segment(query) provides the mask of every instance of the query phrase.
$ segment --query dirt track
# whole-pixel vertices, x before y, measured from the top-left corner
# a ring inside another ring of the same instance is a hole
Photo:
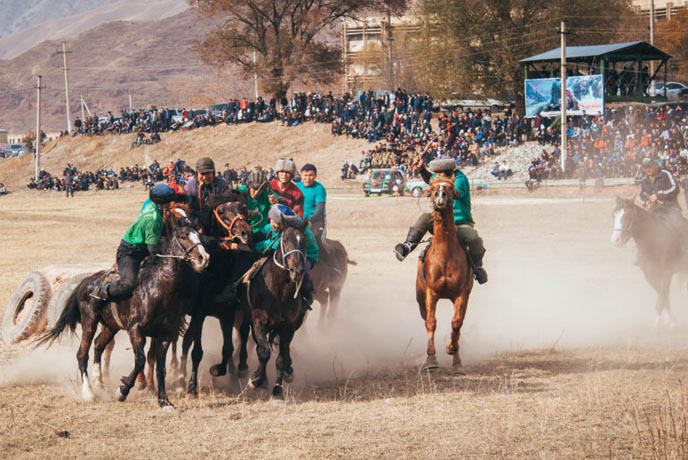
[[[219,353],[218,329],[213,319],[207,328],[201,385],[205,388],[198,401],[171,396],[178,409],[175,415],[165,417],[148,394],[136,394],[123,404],[111,400],[116,381],[133,365],[126,337],[119,335],[111,386],[94,405],[79,401],[74,341],[46,351],[0,345],[0,458],[200,458],[517,458],[654,458],[661,437],[668,451],[680,453],[686,444],[661,431],[675,420],[677,436],[686,435],[683,379],[688,368],[686,330],[652,333],[654,297],[633,263],[633,249],[614,249],[609,242],[614,191],[571,199],[570,192],[543,193],[532,195],[474,194],[474,213],[488,249],[486,260],[491,282],[474,288],[461,340],[462,354],[469,375],[461,379],[443,371],[431,376],[418,374],[417,367],[424,357],[425,333],[414,299],[415,256],[400,265],[390,251],[426,204],[410,198],[362,198],[362,194],[331,194],[327,207],[331,236],[343,242],[358,265],[352,268],[336,323],[326,330],[318,327],[315,313],[295,338],[294,367],[297,375],[286,404],[269,401],[265,392],[233,394],[224,378],[212,382],[206,370]],[[20,192],[0,198],[0,210],[6,223],[1,237],[0,305],[4,305],[27,272],[45,265],[108,262],[144,196],[139,186],[114,192],[88,192],[68,201],[59,193]],[[438,349],[442,349],[449,333],[450,304],[445,300],[439,307]],[[674,292],[675,311],[685,324],[687,317],[684,292]],[[450,356],[439,355],[441,365],[450,366]]]

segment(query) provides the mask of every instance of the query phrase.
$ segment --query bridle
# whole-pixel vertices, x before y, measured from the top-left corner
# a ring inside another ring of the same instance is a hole
[[[432,184],[432,201],[433,209],[437,210],[442,208],[437,208],[437,194],[441,192],[441,193],[446,194],[445,200],[449,201],[453,200],[455,195],[454,190],[454,185],[451,181],[443,179],[435,179]]]
[[[637,212],[636,205],[632,204],[631,206],[622,206],[619,210],[624,211],[624,215],[629,212],[630,218],[630,223],[625,226],[619,221],[620,229],[615,227],[614,231],[619,231],[621,235],[621,239],[625,242],[631,237],[631,233],[636,220]],[[629,210],[628,208],[632,208]]]
[[[247,222],[246,218],[242,213],[237,213],[227,225],[220,215],[217,207],[213,211],[213,215],[220,226],[228,233],[228,237],[218,237],[218,240],[224,242],[219,245],[225,249],[229,249],[229,247],[226,243],[227,241],[232,242],[241,235],[234,232],[234,228],[237,223],[241,221]]]
[[[176,234],[176,232],[172,232],[173,234],[171,240],[174,244],[184,255],[164,254],[158,254],[155,256],[162,258],[171,258],[185,260],[183,261],[191,260],[190,253],[197,247],[203,245],[200,241],[192,245],[187,248],[184,248]],[[182,225],[182,227],[189,227],[193,229],[192,225]]]
[[[284,246],[284,237],[283,233],[280,237],[279,254],[280,252],[281,263],[278,259],[278,251],[273,251],[273,260],[276,266],[283,270],[288,271],[291,276],[295,271],[294,269],[288,267],[285,260],[287,256],[292,254],[296,254],[300,255],[304,265],[306,262],[306,258],[304,252],[300,249],[298,247],[290,250],[286,250]],[[297,282],[296,290],[294,296],[295,300],[297,297],[302,283],[303,281],[304,275],[303,273]]]

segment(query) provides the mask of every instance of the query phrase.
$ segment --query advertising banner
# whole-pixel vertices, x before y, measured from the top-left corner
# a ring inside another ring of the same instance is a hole
[[[587,76],[579,76],[567,77],[566,83],[567,103],[567,116],[594,115],[600,115],[604,113],[604,102],[603,79],[602,75],[591,75]],[[526,79],[525,86],[526,118],[534,118],[539,114],[546,117],[560,116],[561,78],[546,78],[544,79]]]

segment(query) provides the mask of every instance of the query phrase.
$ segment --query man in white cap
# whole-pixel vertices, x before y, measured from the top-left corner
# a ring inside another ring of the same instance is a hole
[[[414,170],[419,170],[423,179],[428,183],[433,176],[441,177],[452,180],[457,191],[458,195],[453,204],[454,221],[459,239],[462,245],[468,247],[469,262],[473,265],[474,275],[479,284],[485,284],[488,279],[487,273],[483,266],[483,258],[485,251],[483,241],[474,227],[474,222],[471,212],[470,189],[467,177],[457,168],[456,161],[451,158],[442,158],[431,161],[426,168],[420,155],[413,166]],[[421,241],[426,232],[433,230],[433,217],[431,213],[423,213],[409,230],[405,242],[396,245],[394,251],[398,260],[403,261],[408,255]]]

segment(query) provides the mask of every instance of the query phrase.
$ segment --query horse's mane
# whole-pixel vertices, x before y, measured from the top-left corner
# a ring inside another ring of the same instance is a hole
[[[282,225],[286,227],[291,227],[296,229],[304,233],[306,227],[308,226],[308,219],[304,217],[303,219],[298,216],[282,216]]]

